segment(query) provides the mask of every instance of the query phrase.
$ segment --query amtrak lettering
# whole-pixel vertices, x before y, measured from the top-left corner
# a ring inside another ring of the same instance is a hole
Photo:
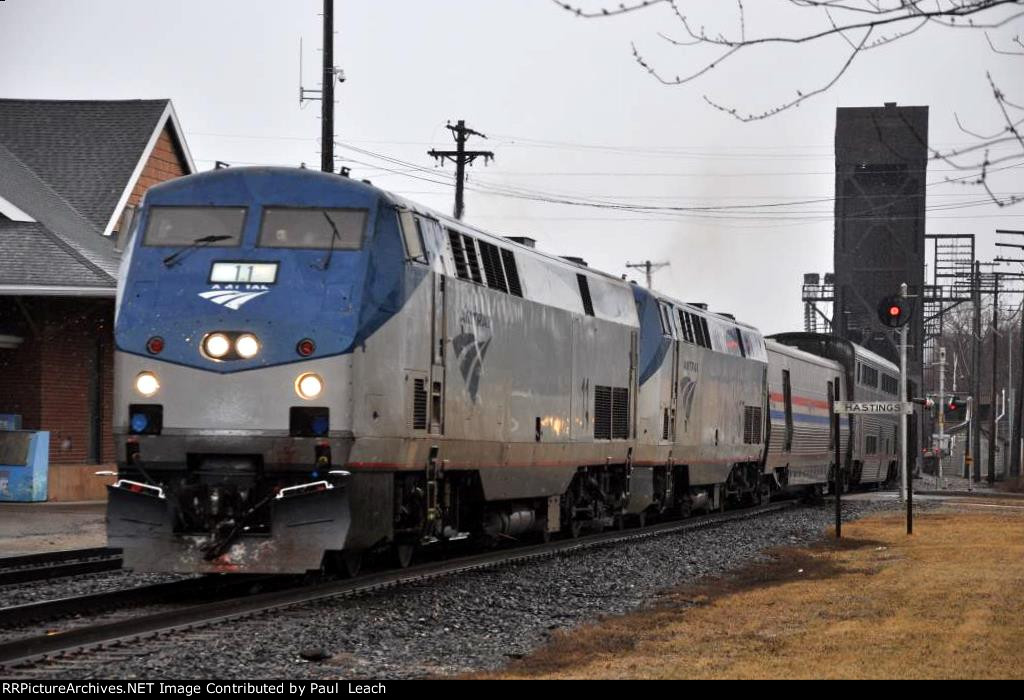
[[[266,285],[258,284],[214,284],[209,291],[199,293],[198,296],[219,305],[232,310],[237,310],[246,303],[270,291]]]
[[[467,389],[471,398],[475,403],[478,399],[478,390],[483,361],[492,339],[492,335],[490,319],[483,314],[475,311],[465,310],[460,318],[460,333],[452,339],[453,348],[459,360],[460,371],[467,384]]]

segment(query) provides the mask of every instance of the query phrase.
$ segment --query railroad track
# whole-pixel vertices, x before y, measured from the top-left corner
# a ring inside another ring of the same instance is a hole
[[[78,615],[90,615],[143,605],[178,601],[203,596],[246,595],[256,587],[277,589],[287,586],[295,586],[301,577],[262,575],[243,575],[227,577],[217,574],[82,595],[33,602],[0,608],[0,629],[16,627],[32,623],[47,622]]]
[[[32,671],[46,672],[51,662],[59,664],[63,668],[76,667],[91,654],[123,656],[128,649],[137,650],[141,640],[161,637],[332,599],[354,597],[414,583],[434,580],[469,572],[518,564],[571,553],[580,550],[713,527],[793,507],[794,502],[784,502],[736,511],[709,515],[632,530],[604,532],[573,539],[490,552],[439,562],[422,564],[405,569],[366,574],[355,579],[324,582],[302,587],[201,604],[154,614],[55,633],[24,638],[0,644],[0,670],[7,675],[31,675]]]
[[[69,576],[117,570],[122,567],[121,550],[103,547],[49,552],[0,558],[0,585],[8,585]]]

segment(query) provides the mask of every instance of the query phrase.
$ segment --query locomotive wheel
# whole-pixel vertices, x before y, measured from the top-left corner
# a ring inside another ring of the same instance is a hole
[[[393,547],[394,560],[398,567],[404,569],[409,567],[412,561],[415,550],[415,545],[408,543],[396,543]]]
[[[346,577],[351,578],[358,576],[361,570],[363,561],[363,552],[350,552],[346,551],[341,554],[341,568]]]

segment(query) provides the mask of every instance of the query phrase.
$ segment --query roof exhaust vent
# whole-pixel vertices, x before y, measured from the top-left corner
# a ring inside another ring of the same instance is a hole
[[[507,236],[506,239],[518,244],[531,248],[536,248],[536,240],[532,238],[524,236]]]
[[[588,263],[582,258],[577,256],[560,256],[564,259],[575,264],[585,267],[588,267]]]

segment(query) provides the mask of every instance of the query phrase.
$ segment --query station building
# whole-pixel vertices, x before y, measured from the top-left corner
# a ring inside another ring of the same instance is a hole
[[[19,421],[21,429],[49,431],[48,501],[102,500],[108,480],[94,475],[105,463],[112,467],[116,457],[111,428],[113,381],[113,323],[118,267],[136,207],[149,186],[196,171],[171,100],[79,101],[0,99],[0,414],[8,425]]]

